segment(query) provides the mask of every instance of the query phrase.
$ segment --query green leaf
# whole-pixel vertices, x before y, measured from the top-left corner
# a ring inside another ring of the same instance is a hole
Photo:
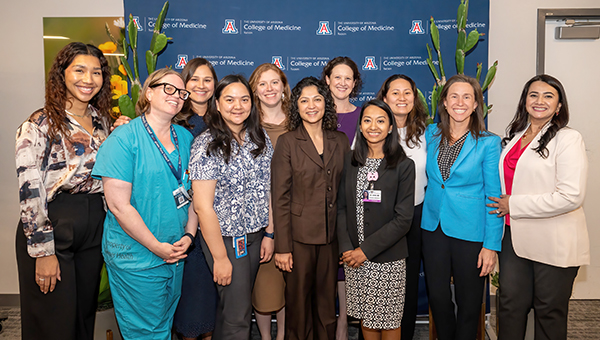
[[[440,48],[440,46],[439,31],[436,25],[433,17],[430,17],[430,26],[431,36],[434,47],[438,52]]]
[[[157,55],[166,47],[168,40],[167,36],[163,33],[160,34],[156,36],[156,40],[154,46],[152,50],[153,54]]]
[[[129,58],[129,52],[130,46],[127,42],[126,38],[124,37],[123,36],[121,40],[122,42],[124,58],[127,59]]]
[[[458,36],[456,45],[456,49],[459,50],[465,50],[465,47],[467,39],[465,30],[461,30],[458,32]]]
[[[149,75],[155,71],[154,56],[153,52],[149,50],[147,51],[146,52],[146,64],[147,70]]]
[[[476,78],[477,82],[480,82],[480,78],[482,69],[482,63],[477,63],[477,69]]]
[[[126,116],[132,119],[136,117],[135,110],[135,106],[132,101],[130,97],[126,95],[123,95],[119,97],[118,102],[121,113]]]
[[[431,48],[427,42],[426,45],[426,46],[428,54],[428,59],[432,60],[432,57]]]
[[[419,100],[421,101],[426,110],[427,115],[429,118],[430,114],[430,111],[428,106],[427,101],[425,97],[419,88],[418,90],[417,88],[418,96]]]
[[[437,91],[438,87],[437,84],[434,84],[432,93],[431,102],[431,112],[432,110],[431,118],[434,119],[437,111],[437,105],[439,97],[439,93]]]
[[[458,6],[457,15],[457,27],[458,31],[464,30],[466,26],[466,7],[464,3],[464,0],[461,0],[461,4]]]
[[[120,58],[121,62],[125,69],[126,70],[128,79],[133,83],[134,79],[131,70],[130,66],[126,58],[122,56]]]
[[[132,86],[131,91],[131,96],[133,104],[136,105],[138,100],[141,93],[141,87],[139,83],[136,83]]]
[[[154,31],[158,33],[161,32],[164,21],[169,7],[169,3],[167,0],[164,4],[162,9],[159,15],[155,24]]]
[[[131,46],[132,50],[138,49],[137,48],[137,36],[138,30],[137,32],[137,27],[134,22],[132,14],[130,14],[128,26],[129,43]]]
[[[487,115],[490,107],[486,104],[484,102],[483,109],[483,117],[484,119]]]
[[[488,87],[491,83],[495,77],[496,72],[498,64],[498,63],[497,59],[492,66],[488,69],[484,82],[482,86],[482,92],[484,92]]]
[[[465,54],[463,50],[461,49],[457,49],[456,52],[455,56],[456,62],[457,74],[464,74],[464,70]]]
[[[436,82],[440,81],[440,78],[435,67],[430,58],[429,57],[426,61],[430,69],[433,74],[435,79],[436,79]]]
[[[464,50],[466,52],[470,51],[477,43],[479,39],[479,37],[483,35],[484,34],[480,34],[476,29],[472,31],[471,31],[468,36],[466,40],[466,42]]]

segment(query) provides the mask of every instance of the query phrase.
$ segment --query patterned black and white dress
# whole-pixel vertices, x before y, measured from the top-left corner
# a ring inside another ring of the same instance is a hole
[[[404,258],[396,261],[381,263],[377,263],[366,260],[360,268],[353,268],[344,264],[346,279],[345,283],[347,295],[347,314],[358,319],[362,320],[364,326],[373,329],[394,329],[400,327],[403,313],[405,294],[406,263]],[[364,241],[364,211],[363,194],[369,185],[367,178],[367,172],[377,172],[382,159],[372,159],[368,158],[364,167],[359,168],[356,187],[356,210],[359,245]]]

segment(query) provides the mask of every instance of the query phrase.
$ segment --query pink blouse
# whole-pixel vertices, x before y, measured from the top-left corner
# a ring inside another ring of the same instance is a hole
[[[506,194],[511,196],[514,176],[515,171],[518,160],[529,145],[528,143],[524,148],[520,148],[521,144],[521,140],[519,140],[507,154],[506,154],[503,165]],[[510,226],[510,216],[508,213],[505,217],[505,224]]]

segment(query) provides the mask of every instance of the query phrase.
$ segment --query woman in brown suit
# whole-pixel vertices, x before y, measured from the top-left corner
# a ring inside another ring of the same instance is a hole
[[[275,260],[278,267],[285,272],[286,288],[286,339],[335,339],[336,323],[335,306],[338,260],[338,248],[336,236],[337,193],[343,167],[343,156],[349,149],[348,139],[343,133],[335,131],[337,124],[334,102],[327,86],[312,76],[301,80],[292,91],[290,115],[288,121],[290,132],[279,137],[272,161],[272,196],[275,227]]]

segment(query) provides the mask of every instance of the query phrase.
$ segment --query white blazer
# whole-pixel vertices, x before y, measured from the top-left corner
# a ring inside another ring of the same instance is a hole
[[[577,131],[567,127],[560,129],[552,140],[547,144],[548,157],[544,159],[535,150],[539,144],[539,139],[550,125],[548,123],[530,144],[518,160],[515,171],[512,190],[509,202],[512,243],[516,254],[520,257],[559,267],[566,267],[586,265],[590,263],[589,241],[584,212],[582,207],[586,188],[588,165],[585,147],[581,134]],[[502,152],[499,165],[502,188],[502,192],[506,193],[504,178],[504,160],[506,155],[520,139],[525,130],[515,135]]]

